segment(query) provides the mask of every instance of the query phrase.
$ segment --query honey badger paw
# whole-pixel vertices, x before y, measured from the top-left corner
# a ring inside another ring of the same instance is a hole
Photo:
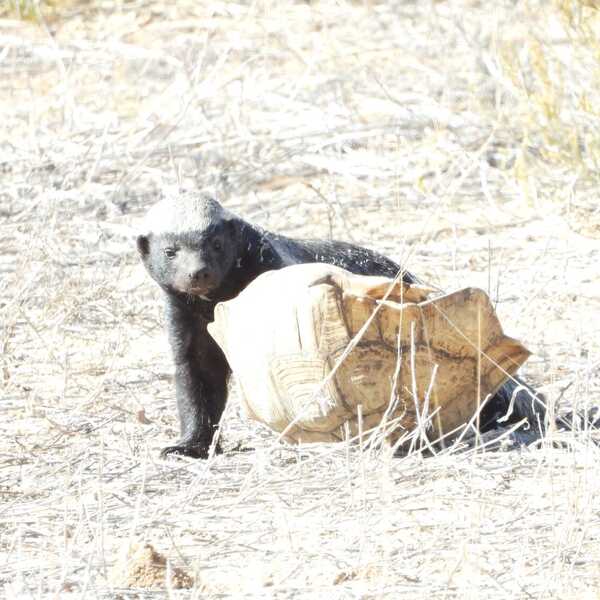
[[[160,453],[160,457],[164,459],[171,456],[185,456],[198,459],[207,459],[212,453],[212,449],[209,444],[201,443],[183,443],[163,448]],[[214,455],[221,454],[222,450],[218,442],[214,449]]]

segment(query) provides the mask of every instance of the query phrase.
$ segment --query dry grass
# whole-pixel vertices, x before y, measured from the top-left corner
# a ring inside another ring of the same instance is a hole
[[[507,329],[536,352],[525,371],[560,409],[599,403],[599,262],[598,160],[599,15],[590,2],[349,2],[107,2],[65,4],[38,25],[24,20],[0,20],[0,172],[0,346],[2,350],[0,576],[7,598],[132,596],[133,592],[115,588],[109,574],[130,542],[151,542],[173,565],[197,577],[194,590],[139,591],[140,597],[415,598],[597,598],[600,593],[600,457],[587,432],[572,434],[567,450],[543,446],[521,452],[390,458],[384,453],[361,454],[345,446],[288,448],[274,445],[274,436],[242,419],[233,400],[224,419],[225,446],[254,448],[201,461],[158,461],[158,450],[176,435],[170,360],[161,327],[160,298],[138,264],[131,233],[137,219],[168,185],[213,187],[228,207],[266,226],[292,235],[333,236],[369,245],[403,261],[424,279],[448,289],[473,283],[491,291]]]

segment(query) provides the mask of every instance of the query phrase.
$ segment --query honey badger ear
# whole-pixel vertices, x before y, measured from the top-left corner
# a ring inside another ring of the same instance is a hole
[[[145,256],[149,254],[149,236],[139,235],[136,240],[137,246],[138,251],[141,256]]]

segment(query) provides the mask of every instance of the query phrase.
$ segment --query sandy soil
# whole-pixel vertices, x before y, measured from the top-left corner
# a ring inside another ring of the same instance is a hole
[[[534,351],[523,373],[546,393],[553,411],[599,404],[600,212],[597,199],[600,136],[593,98],[600,79],[593,34],[599,30],[597,11],[574,2],[349,2],[107,2],[69,4],[37,24],[5,15],[0,24],[0,334],[2,388],[0,434],[0,581],[8,598],[219,597],[252,598],[598,598],[600,594],[600,454],[586,431],[558,435],[569,443],[559,450],[549,442],[521,451],[392,459],[383,452],[362,454],[344,445],[287,447],[240,414],[234,390],[222,424],[225,454],[206,461],[159,461],[157,452],[177,435],[170,360],[162,325],[160,294],[139,265],[133,240],[139,217],[165,190],[192,186],[213,190],[225,205],[252,221],[286,234],[351,240],[388,253],[426,281],[449,290],[472,284],[490,291],[507,331]],[[166,560],[160,568],[194,580],[192,589],[138,589],[111,576],[131,545],[148,543]]]

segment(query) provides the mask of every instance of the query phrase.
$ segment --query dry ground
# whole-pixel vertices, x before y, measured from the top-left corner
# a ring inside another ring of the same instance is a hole
[[[16,18],[10,6],[0,23],[0,345],[2,351],[0,445],[0,581],[8,598],[132,597],[339,598],[600,598],[600,453],[586,432],[565,435],[570,447],[556,450],[547,444],[521,451],[391,459],[383,452],[362,455],[344,446],[281,447],[272,434],[246,421],[232,400],[224,418],[224,446],[231,451],[207,461],[158,460],[159,449],[177,436],[170,361],[161,325],[160,295],[139,266],[132,241],[136,221],[166,187],[211,187],[228,207],[265,226],[293,235],[336,237],[368,245],[403,261],[424,279],[449,290],[469,283],[489,289],[508,331],[535,351],[525,370],[558,409],[599,403],[600,216],[598,210],[598,16],[591,2],[368,1],[308,2],[129,2],[76,2],[47,12],[41,24]],[[192,590],[134,591],[112,574],[132,542],[148,542],[197,582]]]

